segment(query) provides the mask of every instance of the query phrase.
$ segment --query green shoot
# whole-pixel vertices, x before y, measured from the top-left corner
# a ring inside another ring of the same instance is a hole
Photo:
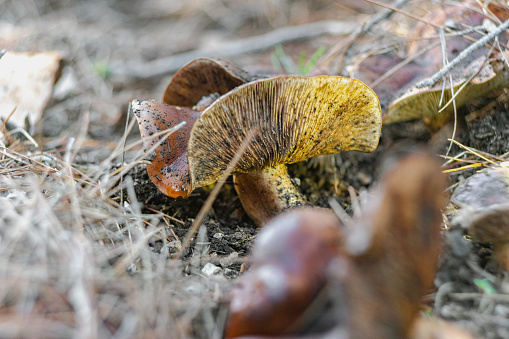
[[[306,60],[306,54],[304,51],[300,53],[299,58],[297,64],[287,55],[285,53],[281,45],[279,44],[275,46],[274,51],[271,55],[271,60],[274,68],[281,71],[285,72],[289,74],[296,74],[305,75],[309,73],[313,68],[318,60],[325,52],[325,48],[323,47],[318,48],[313,54],[309,60]]]
[[[105,61],[97,61],[93,64],[93,68],[95,72],[95,73],[99,75],[105,79],[109,78],[111,74],[111,71],[107,62]]]
[[[487,279],[474,279],[474,283],[477,285],[480,290],[487,294],[496,294],[496,291],[491,282]]]

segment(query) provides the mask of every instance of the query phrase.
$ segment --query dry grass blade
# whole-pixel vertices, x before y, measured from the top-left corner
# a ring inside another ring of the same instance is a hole
[[[230,162],[226,170],[223,175],[222,179],[218,181],[210,193],[207,199],[203,205],[186,235],[182,243],[182,246],[177,257],[181,257],[183,252],[185,251],[198,231],[200,227],[203,220],[209,211],[218,195],[226,180],[239,161],[242,156],[249,145],[258,132],[257,130],[252,130],[246,133],[246,137]]]
[[[427,80],[419,82],[416,86],[417,88],[428,87],[432,87],[454,68],[460,64],[468,56],[473,52],[478,49],[483,47],[496,37],[505,31],[509,28],[509,20],[506,20],[503,24],[499,25],[496,29],[490,32],[464,50],[445,67],[439,71],[431,78]]]
[[[466,150],[453,157],[446,155],[440,155],[448,161],[442,165],[449,167],[455,163],[467,163],[469,164],[456,168],[450,168],[443,170],[443,173],[452,173],[468,169],[483,167],[496,166],[500,166],[502,163],[507,162],[506,156],[507,158],[508,154],[506,154],[499,156],[492,154],[487,153],[470,147],[468,147],[453,139],[448,139],[450,142],[455,144],[461,148]],[[471,154],[483,160],[483,161],[474,159],[471,157],[466,159],[462,159],[466,154]]]
[[[182,246],[177,257],[181,257],[183,253],[187,248],[196,234],[206,214],[207,214],[211,207],[226,179],[230,174],[240,160],[245,151],[252,141],[253,137],[257,136],[258,130],[254,129],[249,131],[246,135],[246,137],[237,151],[235,155],[231,160],[227,167],[227,169],[224,173],[222,179],[217,182],[195,219],[182,243]]]
[[[484,152],[468,147],[453,139],[448,139],[448,141],[450,141],[454,143],[460,147],[475,155],[489,163],[493,165],[498,165],[498,163],[490,159],[496,157],[495,155],[488,154]]]
[[[426,24],[434,27],[438,29],[440,28],[440,26],[428,21],[421,18],[411,13],[389,5],[372,0],[363,0],[365,1],[376,5],[382,7],[389,9],[395,12],[399,13],[416,20],[422,22]]]
[[[484,165],[481,163],[475,163],[477,164],[472,164],[464,166],[458,168],[450,169],[442,171],[444,173],[451,173],[461,171],[463,170],[475,168],[481,167]]]
[[[142,215],[134,195],[133,182],[127,179],[123,186],[127,187],[130,203],[123,206],[114,201],[112,195],[116,190],[119,172],[110,175],[111,161],[89,169],[74,162],[85,134],[82,129],[76,139],[71,139],[61,156],[43,152],[32,153],[30,144],[18,143],[2,148],[3,158],[0,162],[0,204],[0,278],[3,283],[0,287],[0,311],[3,315],[0,324],[0,337],[144,337],[158,333],[157,338],[171,332],[174,338],[188,338],[191,330],[190,323],[212,298],[202,298],[186,291],[181,283],[182,271],[177,262],[166,260],[169,244],[177,235],[166,232],[167,228],[159,215]],[[152,252],[147,244],[150,238],[158,235],[165,245],[161,254]],[[195,283],[199,288],[207,290],[203,283]],[[26,321],[31,321],[33,326],[26,327]],[[85,174],[77,168],[88,170]]]

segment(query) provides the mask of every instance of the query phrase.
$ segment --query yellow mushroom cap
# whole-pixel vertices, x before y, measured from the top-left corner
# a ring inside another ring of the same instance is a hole
[[[257,128],[257,133],[232,172],[243,173],[260,170],[266,167],[281,164],[298,162],[317,156],[351,150],[370,152],[374,151],[378,144],[381,127],[381,113],[379,101],[374,91],[358,80],[335,76],[302,77],[296,76],[283,76],[274,78],[255,81],[234,89],[216,101],[204,111],[192,129],[188,147],[188,158],[192,184],[193,188],[204,186],[220,179],[248,133]]]
[[[396,122],[422,118],[441,118],[445,119],[454,111],[454,107],[459,108],[467,103],[494,91],[508,86],[509,82],[508,69],[504,64],[502,56],[487,63],[484,57],[478,58],[468,65],[462,73],[453,75],[453,91],[455,94],[455,105],[453,105],[451,99],[452,97],[451,88],[448,77],[444,88],[443,81],[432,87],[427,87],[419,88],[413,87],[391,103],[386,114],[383,118],[383,123],[387,124]]]

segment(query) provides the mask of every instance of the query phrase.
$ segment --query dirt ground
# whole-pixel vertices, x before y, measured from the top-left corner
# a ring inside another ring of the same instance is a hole
[[[188,199],[172,199],[155,190],[142,163],[137,163],[142,148],[139,143],[124,152],[114,152],[141,139],[136,126],[125,132],[134,117],[127,117],[128,103],[134,99],[160,99],[174,71],[195,57],[221,57],[252,71],[285,73],[285,69],[274,70],[275,46],[280,42],[286,56],[296,63],[302,53],[308,58],[321,47],[329,58],[317,65],[343,73],[355,56],[344,57],[348,33],[316,33],[313,37],[277,39],[260,48],[240,44],[230,51],[226,43],[266,34],[279,28],[331,20],[348,22],[355,28],[383,9],[365,1],[215,0],[89,0],[0,0],[0,49],[23,51],[61,51],[66,63],[42,120],[28,130],[42,147],[35,148],[22,139],[12,148],[58,170],[54,173],[41,171],[36,163],[18,165],[3,161],[0,195],[4,206],[1,213],[0,255],[0,337],[116,337],[220,338],[226,315],[227,292],[237,277],[258,230],[245,214],[235,192],[231,177],[224,185],[182,261],[173,259],[210,192],[211,187],[196,189]],[[451,223],[455,209],[444,210],[444,252],[435,282],[436,291],[426,297],[427,315],[450,320],[481,338],[509,338],[509,282],[507,272],[493,267],[490,244],[475,243]],[[420,120],[383,126],[379,148],[372,154],[350,152],[318,158],[290,166],[290,175],[300,179],[300,188],[311,204],[329,208],[329,198],[337,199],[348,214],[352,212],[348,186],[360,193],[376,184],[385,158],[404,149],[425,145],[438,155],[446,155],[452,133],[452,122],[434,133]],[[457,142],[506,159],[509,148],[509,113],[505,89],[491,97],[472,101],[458,111]],[[399,13],[382,22],[352,49],[353,54],[368,50],[385,35],[405,37],[416,21]],[[403,9],[422,17],[431,10],[429,4],[409,0]],[[455,184],[475,173],[476,168],[449,174]],[[209,276],[203,269],[210,262],[220,271]],[[455,157],[463,150],[454,144],[448,154]],[[73,137],[77,146],[68,146]]]

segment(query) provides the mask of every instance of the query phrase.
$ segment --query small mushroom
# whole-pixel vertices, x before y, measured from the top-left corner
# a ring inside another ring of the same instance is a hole
[[[188,157],[192,188],[204,186],[220,179],[248,133],[257,131],[240,160],[232,170],[236,190],[246,212],[256,224],[261,225],[283,209],[304,204],[304,199],[291,181],[287,171],[286,165],[317,156],[351,150],[373,152],[378,144],[381,126],[381,113],[378,99],[371,89],[358,80],[334,76],[321,76],[309,78],[294,76],[282,76],[252,82],[235,89],[220,98],[204,111],[192,129],[188,146]]]
[[[305,331],[313,331],[308,327],[318,326],[317,318],[322,319],[320,327],[332,327],[341,320],[326,316],[328,312],[332,314],[324,294],[321,304],[314,302],[324,290],[335,269],[346,270],[346,262],[339,257],[341,239],[339,219],[330,211],[319,208],[303,207],[280,215],[271,220],[260,232],[255,242],[250,259],[251,265],[249,269],[241,278],[231,293],[230,311],[225,330],[225,338],[233,338],[241,336],[277,336],[301,334]]]
[[[455,107],[450,101],[452,96],[448,80],[444,91],[442,81],[432,87],[426,87],[420,88],[414,87],[410,89],[393,101],[383,119],[383,123],[387,124],[402,121],[423,118],[434,120],[434,125],[439,126],[450,117],[454,110],[454,107],[459,108],[475,99],[509,86],[509,67],[506,66],[503,55],[498,55],[485,64],[485,57],[481,57],[475,60],[466,67],[460,74],[456,74],[453,78],[453,90],[455,94]]]
[[[484,243],[493,243],[493,257],[500,268],[509,271],[509,168],[504,166],[502,167],[490,168],[477,173],[469,177],[456,188],[451,198],[451,202],[461,207],[459,214],[453,220],[453,224],[459,225],[466,229],[473,240]]]
[[[130,104],[138,122],[145,149],[150,149],[162,139],[165,135],[153,136],[155,134],[170,128],[183,121],[187,124],[170,135],[154,149],[154,153],[150,158],[151,163],[147,165],[147,171],[152,181],[160,191],[171,197],[187,197],[191,191],[187,153],[187,146],[191,129],[203,110],[223,94],[253,78],[246,72],[226,61],[201,58],[193,61],[184,66],[175,74],[167,87],[163,98],[164,104],[152,101],[145,101],[135,100]]]

